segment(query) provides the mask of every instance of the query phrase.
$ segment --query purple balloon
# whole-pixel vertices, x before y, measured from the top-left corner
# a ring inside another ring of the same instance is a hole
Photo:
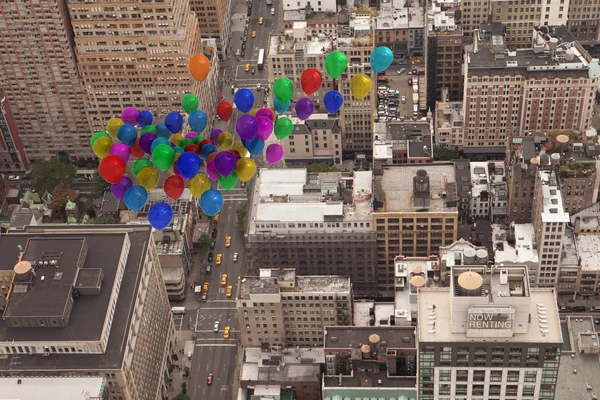
[[[257,133],[258,127],[258,123],[255,117],[249,114],[245,114],[236,120],[236,129],[241,139],[245,141],[249,141],[255,138]]]
[[[237,160],[235,155],[232,153],[227,151],[223,151],[218,153],[214,159],[214,164],[217,172],[221,175],[226,177],[230,175],[235,169],[236,164]]]
[[[299,119],[304,120],[308,119],[312,114],[314,110],[314,105],[312,101],[308,98],[301,98],[296,102],[295,106],[295,110],[297,115]]]
[[[123,201],[125,196],[125,194],[129,188],[133,186],[133,183],[131,179],[127,176],[123,176],[119,182],[115,184],[111,184],[111,192],[115,198],[121,201]]]
[[[114,155],[116,155],[123,159],[126,163],[128,162],[131,155],[131,151],[130,147],[123,143],[115,143],[111,148],[109,154]]]
[[[211,180],[217,182],[218,180],[218,173],[216,169],[214,159],[212,159],[207,163],[206,172],[206,173]]]
[[[194,132],[195,131],[191,131],[187,133],[186,132],[185,138],[190,139],[194,139],[197,135],[198,137],[198,133]]]
[[[282,146],[276,143],[269,145],[266,150],[265,156],[268,163],[272,164],[277,162],[282,159],[284,154],[284,150]]]
[[[218,145],[218,139],[219,135],[224,131],[218,128],[216,128],[212,130],[209,137],[211,141],[212,141],[214,145]]]
[[[258,120],[259,117],[266,117],[270,120],[273,121],[274,117],[273,113],[270,109],[266,108],[262,108],[257,111],[255,116]]]
[[[257,117],[258,127],[258,129],[256,135],[260,140],[266,141],[269,137],[273,131],[273,123],[269,118],[262,116],[261,117]]]
[[[122,111],[121,118],[125,124],[130,124],[134,126],[136,125],[139,117],[139,113],[137,109],[133,107],[127,107]]]
[[[146,132],[140,137],[139,144],[142,149],[146,154],[151,155],[151,146],[153,142],[157,137],[154,133],[150,132]]]

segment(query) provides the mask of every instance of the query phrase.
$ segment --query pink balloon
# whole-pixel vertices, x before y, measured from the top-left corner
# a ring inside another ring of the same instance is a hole
[[[283,147],[277,143],[273,144],[272,144],[267,147],[265,156],[268,163],[272,164],[277,162],[281,160],[283,158],[284,152]]]
[[[255,117],[257,118],[262,117],[266,117],[273,121],[274,117],[273,112],[268,108],[260,108],[256,113]]]
[[[211,160],[207,163],[206,172],[209,178],[213,181],[217,182],[218,180],[218,176],[219,176],[215,166],[214,160],[215,159]]]
[[[193,131],[189,131],[191,132],[186,133],[185,138],[189,139],[193,139],[199,134]]]
[[[137,109],[133,107],[127,107],[122,111],[121,118],[125,124],[130,124],[134,126],[136,125],[139,117],[139,113]]]
[[[118,156],[124,160],[127,163],[131,155],[131,151],[130,147],[123,143],[115,143],[111,148],[109,154]]]
[[[258,126],[258,130],[256,135],[260,140],[265,141],[267,140],[273,131],[273,122],[267,117],[263,116],[261,117],[257,117]]]

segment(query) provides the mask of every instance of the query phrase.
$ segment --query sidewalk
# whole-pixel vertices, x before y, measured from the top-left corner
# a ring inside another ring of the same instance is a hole
[[[239,386],[241,370],[243,362],[244,350],[243,346],[239,345],[237,349],[236,359],[235,366],[234,375],[232,385],[232,400],[237,400],[238,398]]]
[[[191,365],[195,342],[194,340],[192,331],[175,331],[176,340],[175,355],[177,356],[177,360],[173,360],[174,367],[171,373],[172,378],[172,382],[171,382],[173,390],[169,394],[169,400],[181,393],[181,386],[184,381],[188,386],[188,393],[189,391],[189,384],[190,378],[183,376],[185,366],[191,369]]]

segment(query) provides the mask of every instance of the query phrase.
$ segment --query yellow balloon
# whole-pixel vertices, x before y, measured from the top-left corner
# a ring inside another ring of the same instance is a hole
[[[113,144],[112,138],[104,136],[95,140],[93,147],[93,151],[96,156],[101,159],[108,155]]]
[[[372,81],[370,77],[366,75],[361,73],[356,75],[352,77],[350,85],[351,90],[353,95],[359,100],[364,98],[370,93],[372,86]]]
[[[257,169],[255,161],[251,158],[245,158],[243,157],[238,160],[236,164],[236,171],[238,175],[238,179],[245,182],[251,179],[255,174]]]
[[[255,116],[256,116],[257,111],[258,113],[259,108],[253,108],[255,109],[251,109],[249,112],[250,115]]]
[[[182,134],[178,133],[179,134],[175,134],[171,135],[170,140],[170,141],[176,145],[178,145],[180,141],[184,139],[184,137]]]
[[[120,118],[112,118],[108,123],[106,127],[106,132],[113,137],[117,137],[118,130],[124,123],[122,119]]]
[[[174,163],[172,165],[169,169],[170,174],[174,175],[175,174],[174,167],[177,162],[177,161],[180,156],[180,154],[179,153],[175,153]]]
[[[200,198],[204,192],[210,188],[210,182],[209,178],[206,174],[202,173],[198,173],[196,176],[189,181],[189,189],[192,195],[196,198]]]
[[[237,150],[240,154],[242,158],[246,157],[249,154],[247,149],[244,146],[241,141],[240,141],[233,143],[232,149]]]
[[[226,132],[221,132],[223,133],[219,134],[217,142],[218,142],[218,147],[222,150],[226,150],[230,149],[233,144],[233,137],[230,133]]]
[[[140,170],[137,177],[139,185],[143,187],[148,191],[149,191],[155,188],[158,182],[159,178],[159,172],[153,167],[148,166]]]

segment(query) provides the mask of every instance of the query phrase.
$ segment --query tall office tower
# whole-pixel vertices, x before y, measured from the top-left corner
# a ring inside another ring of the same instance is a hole
[[[583,44],[596,44],[600,39],[600,16],[597,11],[600,11],[600,0],[569,0],[567,28],[577,41]]]
[[[163,400],[167,395],[167,382],[170,378],[171,357],[174,347],[174,327],[156,248],[149,225],[115,225],[111,226],[87,225],[78,227],[64,226],[33,226],[11,231],[0,238],[0,251],[3,255],[0,270],[3,317],[0,327],[0,377],[87,376],[105,378],[110,389],[106,397],[111,400]]]
[[[453,266],[450,275],[450,288],[420,288],[418,295],[418,360],[419,364],[418,391],[420,400],[499,399],[531,399],[554,400],[562,345],[561,328],[554,289],[530,289],[527,267],[523,266],[499,267]]]
[[[195,14],[198,21],[200,34],[202,38],[211,38],[216,39],[218,55],[221,61],[227,58],[227,51],[231,34],[231,15],[234,2],[230,0],[189,0],[190,8]]]
[[[66,161],[70,158],[91,156],[89,141],[92,133],[89,126],[85,103],[85,93],[78,76],[71,26],[65,0],[51,0],[45,1],[26,0],[22,1],[0,1],[0,30],[4,31],[0,44],[0,52],[4,55],[0,61],[0,85],[4,91],[4,96],[10,105],[17,130],[23,143],[26,154],[32,160],[56,156],[60,156]]]
[[[377,236],[377,278],[380,291],[390,292],[394,289],[395,275],[395,259],[397,255],[425,257],[437,254],[440,246],[447,246],[456,241],[458,213],[457,200],[457,185],[453,163],[435,163],[422,165],[400,165],[384,166],[381,177],[377,177],[374,184],[374,210],[373,214],[374,230]]]
[[[216,74],[218,70],[218,59],[215,48],[203,46],[198,27],[198,21],[190,10],[189,2],[182,0],[169,0],[161,2],[149,2],[142,0],[131,1],[127,3],[117,3],[111,0],[69,0],[69,10],[75,38],[78,66],[84,86],[89,94],[87,105],[92,130],[104,130],[107,122],[112,116],[118,116],[125,107],[132,106],[153,111],[158,121],[171,111],[181,110],[181,99],[187,92],[197,95],[204,110],[212,122],[217,98],[211,75],[202,84],[193,79],[188,70],[187,63],[193,55],[205,53],[211,62],[211,74]]]
[[[468,52],[465,80],[465,91],[463,107],[465,117],[464,138],[464,153],[480,152],[504,154],[507,137],[543,133],[551,130],[579,129],[584,130],[589,127],[600,69],[597,62],[573,39],[564,26],[548,27],[543,26],[535,28],[533,32],[534,47],[507,52],[504,42],[504,30],[502,24],[494,23],[483,27],[475,34],[473,50]]]
[[[0,88],[0,140],[2,145],[0,148],[0,171],[7,174],[26,171],[29,167],[29,162],[21,138],[20,139],[18,128],[8,100],[4,95],[4,92]]]

